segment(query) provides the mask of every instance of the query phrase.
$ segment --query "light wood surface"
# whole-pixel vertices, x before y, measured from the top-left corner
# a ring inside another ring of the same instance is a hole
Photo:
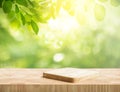
[[[54,79],[67,82],[75,83],[83,80],[95,78],[99,76],[99,72],[95,70],[82,70],[78,68],[63,68],[59,69],[56,69],[48,71],[43,72],[43,77],[51,79]]]
[[[86,70],[95,70],[99,72],[100,73],[99,77],[98,77],[91,79],[84,80],[77,83],[70,83],[56,80],[46,79],[48,78],[43,78],[43,72],[50,70],[55,70],[53,69],[0,69],[0,92],[120,92],[120,69],[83,69]]]

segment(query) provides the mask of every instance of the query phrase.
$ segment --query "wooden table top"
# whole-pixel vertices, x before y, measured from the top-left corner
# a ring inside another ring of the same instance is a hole
[[[27,85],[120,85],[120,69],[88,69],[91,70],[95,70],[100,72],[98,73],[100,73],[98,77],[91,79],[83,80],[77,83],[71,83],[55,80],[44,78],[43,77],[43,72],[45,71],[52,70],[54,69],[0,69],[0,85],[24,85],[22,84]]]

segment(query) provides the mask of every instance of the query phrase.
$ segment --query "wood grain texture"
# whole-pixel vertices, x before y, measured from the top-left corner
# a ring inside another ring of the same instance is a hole
[[[95,70],[99,72],[100,72],[100,76],[94,79],[90,79],[81,81],[77,83],[71,83],[54,80],[48,79],[41,77],[43,76],[43,72],[50,70],[54,70],[52,69],[0,69],[0,92],[120,92],[120,69],[85,69],[88,70]]]

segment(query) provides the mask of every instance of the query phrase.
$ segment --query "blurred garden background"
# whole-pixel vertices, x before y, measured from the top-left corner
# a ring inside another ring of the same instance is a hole
[[[53,68],[68,67],[91,68],[120,68],[120,0],[0,0],[0,68]]]

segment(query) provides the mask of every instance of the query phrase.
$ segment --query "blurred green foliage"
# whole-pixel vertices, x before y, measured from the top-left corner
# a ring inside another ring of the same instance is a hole
[[[120,25],[119,27],[120,21],[120,0],[0,0],[0,67],[4,67],[27,68],[46,68],[53,67],[51,68],[64,67],[77,67],[84,68],[88,67],[93,68],[112,67],[116,67],[120,68]]]

